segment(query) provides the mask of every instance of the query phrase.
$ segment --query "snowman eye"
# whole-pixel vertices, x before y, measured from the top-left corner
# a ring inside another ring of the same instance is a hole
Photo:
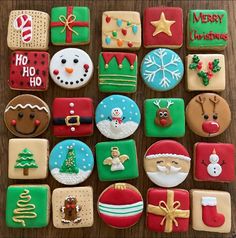
[[[74,63],[78,63],[80,61],[78,59],[74,59],[73,61]]]
[[[66,59],[62,59],[61,62],[63,64],[67,63],[66,62]]]

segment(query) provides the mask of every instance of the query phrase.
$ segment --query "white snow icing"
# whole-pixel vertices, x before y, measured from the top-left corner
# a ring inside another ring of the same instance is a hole
[[[79,169],[79,173],[78,174],[74,173],[70,174],[71,173],[61,173],[59,168],[54,168],[51,172],[52,176],[59,182],[66,185],[75,185],[81,183],[87,179],[88,178],[92,171],[91,170],[87,171],[82,171],[84,170]]]
[[[127,137],[134,133],[135,131],[138,127],[138,123],[131,121],[126,122],[121,124],[117,127],[112,126],[111,122],[108,120],[104,120],[97,123],[97,127],[102,134],[108,138],[113,139],[122,139]]]

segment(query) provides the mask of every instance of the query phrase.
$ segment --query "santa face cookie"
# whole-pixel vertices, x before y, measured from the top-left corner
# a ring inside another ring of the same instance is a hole
[[[115,228],[121,229],[128,228],[136,224],[139,220],[142,214],[143,210],[143,200],[141,195],[139,191],[133,186],[129,184],[125,183],[117,183],[110,186],[104,190],[101,194],[98,199],[98,213],[101,218],[106,224]]]
[[[173,51],[168,49],[160,48],[152,51],[145,55],[141,64],[141,75],[143,80],[147,86],[154,90],[159,91],[167,91],[172,89],[178,84],[179,84],[182,79],[184,72],[184,67],[181,58]]]
[[[47,128],[49,124],[50,120],[50,111],[48,105],[44,101],[37,97],[32,95],[26,94],[22,94],[12,99],[8,104],[4,112],[4,119],[6,126],[13,135],[20,137],[35,137],[43,133]]]
[[[172,48],[172,49],[181,47],[183,43],[183,16],[182,9],[177,7],[151,7],[144,10],[143,32],[144,42],[144,46],[147,48],[154,48],[161,47]]]
[[[146,152],[144,158],[144,167],[148,177],[154,183],[159,186],[164,187],[174,187],[178,185],[184,181],[188,175],[190,168],[190,163],[191,159],[187,151],[184,146],[177,142],[172,140],[161,140],[151,145]]]
[[[96,125],[100,132],[106,137],[112,139],[122,139],[127,137],[131,135],[135,132],[139,125],[141,117],[139,109],[136,103],[131,99],[125,96],[119,95],[112,95],[102,100],[98,105],[96,109],[95,115]]]
[[[207,190],[202,190],[194,189],[190,191],[191,195],[191,200],[192,206],[191,210],[192,216],[192,226],[194,230],[211,232],[228,233],[231,231],[231,198],[230,193],[221,191]]]
[[[231,121],[231,112],[228,103],[223,98],[216,94],[212,93],[204,93],[198,95],[191,99],[186,108],[186,118],[189,128],[196,134],[203,137],[211,137],[216,136],[224,132],[228,127]]]
[[[10,67],[10,74],[9,78],[8,83],[11,89],[16,90],[40,91],[45,91],[48,87],[48,77],[49,55],[47,52],[27,51],[16,51],[11,54]]]
[[[205,143],[201,142],[194,145],[194,176],[195,180],[205,181],[222,182],[232,182],[235,177],[234,167],[235,149],[233,144],[221,143]]]
[[[220,54],[196,54],[194,55],[188,55],[186,58],[186,73],[187,91],[223,91],[225,88],[225,64],[224,55]]]
[[[57,52],[52,58],[50,64],[50,73],[51,77],[56,84],[61,87],[67,89],[77,89],[84,86],[88,83],[92,76],[93,72],[93,64],[88,54],[84,51],[80,49],[74,48],[67,48]]]
[[[94,160],[92,152],[88,146],[84,143],[78,140],[64,140],[56,145],[53,149],[50,154],[49,163],[49,168],[52,176],[59,182],[66,185],[75,185],[81,183],[87,179],[90,175],[93,169],[94,164]]]

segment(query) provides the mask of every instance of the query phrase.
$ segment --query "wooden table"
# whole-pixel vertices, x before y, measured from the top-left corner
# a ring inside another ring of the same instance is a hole
[[[0,17],[0,54],[1,58],[0,63],[0,110],[1,114],[0,131],[0,202],[0,237],[5,238],[21,237],[28,238],[44,238],[48,237],[52,238],[87,237],[85,238],[100,237],[120,237],[133,237],[147,238],[154,237],[196,237],[200,238],[205,237],[236,237],[236,182],[229,184],[205,182],[197,182],[193,180],[192,171],[186,180],[179,187],[189,190],[193,188],[222,190],[230,192],[232,197],[232,229],[230,234],[223,235],[219,234],[193,231],[190,227],[189,233],[173,234],[158,234],[148,231],[145,227],[145,212],[139,223],[130,229],[122,230],[113,229],[105,225],[99,217],[96,211],[96,203],[99,195],[111,182],[98,182],[96,166],[91,176],[82,185],[89,185],[93,187],[94,193],[94,217],[95,221],[93,227],[80,229],[57,229],[53,227],[51,219],[48,227],[41,229],[10,229],[6,227],[5,220],[5,208],[6,190],[9,184],[15,184],[27,183],[38,184],[49,184],[52,190],[62,186],[49,175],[47,179],[38,181],[36,180],[28,181],[10,180],[7,175],[8,163],[8,139],[14,136],[5,128],[2,118],[3,112],[6,105],[10,99],[23,92],[11,91],[6,83],[9,76],[9,56],[11,51],[6,45],[8,17],[11,10],[16,9],[30,9],[44,11],[50,14],[51,8],[57,6],[76,5],[76,4],[88,6],[91,12],[91,45],[80,47],[89,53],[96,67],[98,59],[98,55],[101,50],[101,22],[102,12],[108,10],[122,10],[139,11],[143,16],[143,11],[145,7],[158,6],[178,6],[183,8],[184,16],[184,34],[186,37],[186,24],[187,14],[189,9],[210,9],[215,8],[228,10],[229,16],[229,32],[230,38],[228,46],[224,52],[226,61],[226,70],[227,86],[225,91],[221,94],[230,104],[233,118],[230,128],[224,133],[216,138],[207,139],[201,138],[195,135],[187,129],[185,137],[177,140],[186,146],[191,155],[194,142],[205,141],[216,142],[216,141],[233,143],[236,139],[236,126],[235,122],[236,116],[236,62],[235,58],[236,52],[236,44],[234,44],[236,37],[235,25],[236,21],[236,1],[216,0],[203,1],[169,0],[156,1],[154,0],[93,0],[70,1],[62,0],[1,0]],[[79,90],[73,91],[65,90],[58,87],[51,80],[48,92],[33,93],[47,102],[50,107],[54,97],[82,97],[84,96],[93,98],[96,106],[107,94],[98,92],[97,81],[97,71],[95,70],[93,78],[87,86]],[[127,181],[139,189],[146,201],[146,193],[148,188],[153,186],[152,182],[147,177],[143,168],[143,156],[147,148],[158,139],[144,137],[143,123],[143,119],[141,125],[137,131],[131,138],[136,139],[140,174],[138,179]],[[189,93],[184,90],[184,80],[173,90],[163,93],[155,92],[146,87],[139,76],[137,93],[130,95],[138,104],[143,115],[143,103],[146,98],[161,97],[183,97],[186,103],[197,93]],[[80,139],[88,144],[94,152],[95,143],[107,140],[95,129],[94,135],[87,138]],[[41,136],[50,139],[51,148],[61,140],[51,136],[51,126],[46,133]],[[177,51],[183,59],[188,52],[186,50],[186,44],[184,43],[183,47]],[[139,63],[148,50],[142,47],[138,54]],[[51,55],[64,47],[50,46],[49,51]]]

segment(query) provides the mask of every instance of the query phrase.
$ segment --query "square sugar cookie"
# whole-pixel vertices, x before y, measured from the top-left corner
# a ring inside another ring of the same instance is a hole
[[[181,8],[177,7],[152,7],[144,9],[143,28],[143,33],[144,47],[149,48],[153,48],[162,47],[169,48],[173,49],[182,47],[183,41],[183,13]]]
[[[194,230],[212,232],[225,233],[229,233],[231,229],[231,197],[228,192],[211,190],[202,190],[194,189],[190,191],[191,197],[192,209],[191,207],[192,221],[192,226]]]
[[[183,137],[185,133],[185,113],[184,100],[179,98],[157,98],[155,99],[146,99],[144,103],[144,121],[145,133],[147,137]]]
[[[138,50],[141,46],[141,30],[140,13],[133,11],[107,11],[103,12],[102,19],[102,47],[105,49],[121,49]]]
[[[49,143],[47,139],[38,139],[34,138],[27,139],[15,138],[9,140],[8,159],[9,160],[8,165],[8,177],[11,179],[45,179],[48,174],[48,161],[49,147]]]
[[[12,185],[7,188],[6,209],[6,222],[8,227],[15,228],[39,228],[47,226],[49,222],[50,216],[49,217],[50,209],[50,187],[47,185]]]
[[[217,92],[225,90],[225,80],[226,82],[225,73],[225,59],[223,54],[193,54],[195,55],[189,54],[191,55],[186,56],[186,86],[188,91],[215,91]]]
[[[57,228],[72,228],[91,227],[94,221],[93,212],[93,192],[92,187],[75,187],[71,188],[58,188],[53,191],[52,196],[52,203],[53,221],[53,225]]]
[[[18,50],[16,49],[25,50],[47,50],[49,41],[49,26],[50,18],[48,14],[44,12],[32,10],[12,10],[9,17],[8,30],[7,41],[8,47],[12,50]]]
[[[137,178],[139,176],[136,150],[135,140],[121,140],[119,141],[113,141],[97,143],[96,146],[96,159],[97,163],[98,175],[100,181],[110,181],[125,180]]]

